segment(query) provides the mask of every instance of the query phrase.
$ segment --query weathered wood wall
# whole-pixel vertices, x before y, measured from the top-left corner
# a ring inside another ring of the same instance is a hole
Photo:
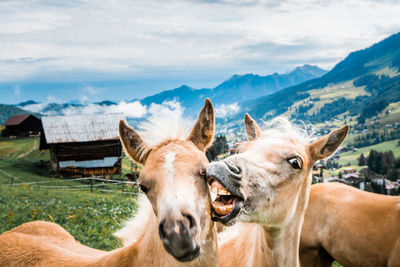
[[[79,168],[68,167],[59,169],[59,161],[66,161],[71,160],[76,161],[97,160],[101,160],[107,157],[121,157],[122,153],[122,146],[120,140],[105,140],[93,142],[84,142],[68,143],[50,144],[50,157],[53,168],[63,175],[79,175],[83,176],[102,175],[108,175],[121,174],[121,158],[114,167]]]
[[[107,140],[105,141],[87,142],[65,143],[53,144],[50,146],[54,147],[54,152],[56,156],[58,161],[74,160],[76,161],[89,160],[102,159],[105,157],[121,156],[122,147],[119,140]]]

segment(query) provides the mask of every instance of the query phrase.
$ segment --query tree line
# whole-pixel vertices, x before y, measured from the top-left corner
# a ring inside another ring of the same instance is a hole
[[[368,166],[368,174],[369,178],[379,176],[383,176],[388,179],[392,181],[397,181],[400,177],[400,157],[396,158],[395,157],[392,151],[384,152],[379,152],[375,150],[371,150],[367,158],[362,153],[358,159],[358,166]]]
[[[349,147],[354,147],[358,148],[377,144],[382,142],[387,141],[398,139],[400,139],[400,127],[396,127],[396,128],[380,130],[374,130],[370,132],[363,134],[358,135],[354,138]]]

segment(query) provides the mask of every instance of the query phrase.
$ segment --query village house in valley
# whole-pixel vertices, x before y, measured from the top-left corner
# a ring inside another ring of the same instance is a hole
[[[64,175],[83,176],[121,174],[122,146],[119,137],[118,126],[120,120],[125,120],[123,113],[115,113],[113,114],[90,115],[70,116],[52,116],[42,117],[43,133],[40,140],[40,150],[49,149],[52,166],[57,172]]]
[[[26,114],[22,115],[18,115],[10,117],[4,124],[5,128],[2,132],[2,136],[6,136],[10,137],[12,136],[16,137],[19,136],[19,137],[23,136],[25,137],[35,135],[39,135],[41,131],[41,127],[42,128],[40,119],[31,114]]]

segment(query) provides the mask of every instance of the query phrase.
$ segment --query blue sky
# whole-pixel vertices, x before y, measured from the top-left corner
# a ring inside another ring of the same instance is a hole
[[[12,1],[5,0],[0,2],[0,103],[16,103],[27,100],[64,102],[72,100],[83,102],[100,101],[106,99],[117,101],[140,98],[185,84],[196,88],[213,87],[234,74],[256,73],[261,75],[288,71],[299,65],[313,64],[329,70],[350,52],[369,46],[400,30],[400,2],[392,0],[383,1],[365,0],[284,0],[280,1],[232,0],[180,0],[168,1],[162,0],[127,1],[121,0],[99,1],[82,0],[58,1],[54,0]]]

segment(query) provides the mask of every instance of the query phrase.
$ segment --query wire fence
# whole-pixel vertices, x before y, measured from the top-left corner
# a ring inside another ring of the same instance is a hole
[[[121,194],[128,195],[137,195],[138,191],[138,183],[133,181],[127,181],[111,179],[106,179],[103,177],[94,176],[81,178],[67,179],[63,179],[55,178],[52,180],[25,181],[21,178],[15,176],[3,170],[0,170],[0,177],[3,179],[8,179],[9,183],[4,183],[0,185],[7,186],[29,186],[38,189],[55,189],[78,190],[82,190],[93,192],[100,192]],[[68,183],[63,185],[60,183]]]

